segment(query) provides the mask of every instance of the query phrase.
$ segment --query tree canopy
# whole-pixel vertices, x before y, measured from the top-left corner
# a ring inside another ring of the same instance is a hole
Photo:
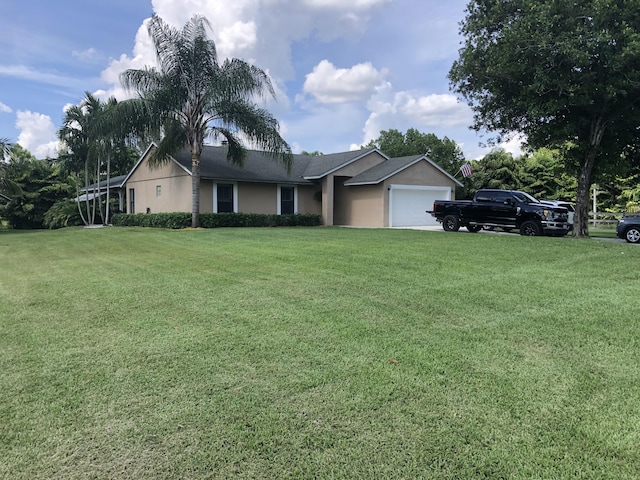
[[[584,0],[580,2],[551,0],[472,0],[468,5],[460,30],[465,40],[458,59],[451,68],[449,76],[453,89],[465,98],[475,113],[474,127],[503,135],[515,132],[525,133],[532,148],[548,147],[565,149],[566,168],[573,169],[578,178],[576,197],[577,205],[575,233],[578,237],[588,235],[588,215],[589,189],[595,174],[609,164],[625,160],[630,152],[638,147],[640,132],[640,35],[637,27],[640,23],[640,2],[617,0]]]
[[[275,91],[267,74],[259,68],[239,59],[228,59],[219,64],[215,43],[207,37],[208,22],[204,16],[194,16],[180,29],[173,28],[156,15],[149,21],[148,31],[156,51],[158,68],[132,69],[123,72],[121,80],[125,88],[137,92],[140,97],[123,102],[125,115],[130,119],[138,119],[141,127],[152,133],[162,133],[152,157],[159,163],[166,161],[170,155],[185,147],[190,148],[192,159],[192,227],[199,226],[200,190],[200,158],[205,139],[224,139],[228,148],[227,160],[241,165],[246,153],[242,138],[276,156],[289,168],[292,161],[291,149],[278,132],[278,121],[267,111],[253,102],[256,97],[275,96]]]
[[[8,180],[18,188],[19,194],[13,195],[10,201],[0,206],[0,214],[14,229],[24,229],[43,228],[45,214],[57,200],[68,197],[70,193],[70,186],[61,174],[58,166],[50,159],[38,160],[27,150],[23,148],[18,144],[14,144],[11,148],[9,161],[5,166],[5,174]]]
[[[405,134],[395,129],[381,131],[378,138],[369,142],[366,147],[375,147],[380,149],[384,153],[392,157],[398,157],[414,155],[426,155],[454,176],[465,161],[463,152],[455,142],[447,137],[441,139],[432,133],[423,133],[414,128],[409,128]]]

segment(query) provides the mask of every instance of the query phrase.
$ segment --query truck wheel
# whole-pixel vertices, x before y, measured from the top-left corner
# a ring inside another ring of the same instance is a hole
[[[628,229],[627,229],[625,233],[625,240],[630,243],[640,243],[640,229],[636,227],[632,227]]]
[[[454,215],[448,215],[444,217],[442,224],[445,231],[449,231],[453,232],[458,231],[460,227],[458,218]]]
[[[522,223],[520,230],[520,235],[531,236],[536,236],[540,235],[541,231],[540,225],[534,221],[529,220]]]
[[[476,233],[480,231],[483,227],[479,225],[470,225],[466,226],[467,230],[472,233]]]

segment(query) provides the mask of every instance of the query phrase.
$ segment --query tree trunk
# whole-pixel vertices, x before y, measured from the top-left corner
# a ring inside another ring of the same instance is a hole
[[[93,224],[93,218],[91,214],[91,204],[89,198],[89,172],[88,159],[85,159],[85,196],[86,194],[85,202],[86,212],[87,224],[89,225]]]
[[[199,221],[200,199],[200,152],[192,152],[192,219],[191,228],[198,228],[200,223]]]
[[[589,237],[588,228],[588,218],[590,196],[591,176],[593,165],[595,160],[596,152],[590,149],[587,153],[579,174],[578,181],[578,185],[576,203],[576,209],[574,221],[574,237]]]
[[[605,130],[605,125],[601,117],[592,121],[589,139],[589,144],[579,173],[576,206],[577,207],[574,219],[574,236],[580,238],[589,236],[588,229],[588,214],[589,208],[590,190],[592,179],[592,174],[599,147]]]
[[[105,215],[105,219],[104,224],[107,225],[109,224],[110,208],[110,153],[107,157],[106,188],[106,196]]]

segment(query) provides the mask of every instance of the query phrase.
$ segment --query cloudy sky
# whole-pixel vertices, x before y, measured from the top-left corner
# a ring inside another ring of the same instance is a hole
[[[280,121],[282,134],[296,153],[303,150],[330,153],[351,150],[378,137],[381,130],[397,129],[403,132],[410,128],[455,140],[469,158],[478,158],[489,150],[480,146],[485,138],[470,130],[471,110],[450,92],[447,74],[461,47],[457,24],[463,19],[466,0],[58,0],[3,0],[0,4],[0,137],[19,143],[39,158],[57,155],[56,131],[61,125],[66,106],[79,103],[88,91],[105,99],[112,94],[120,100],[126,98],[119,84],[119,73],[128,68],[141,68],[154,63],[154,53],[146,33],[145,20],[155,13],[174,26],[180,27],[195,13],[208,17],[220,57],[237,57],[255,64],[269,73],[277,90],[277,99],[266,106]]]

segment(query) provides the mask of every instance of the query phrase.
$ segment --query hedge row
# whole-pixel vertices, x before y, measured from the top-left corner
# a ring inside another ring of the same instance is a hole
[[[314,214],[300,214],[286,215],[264,214],[230,213],[200,213],[200,225],[204,228],[237,227],[265,227],[288,226],[316,226],[321,225],[321,216]],[[172,213],[144,214],[116,214],[112,216],[111,223],[115,226],[133,226],[178,229],[190,227],[191,223],[191,213],[185,212],[176,212]]]

